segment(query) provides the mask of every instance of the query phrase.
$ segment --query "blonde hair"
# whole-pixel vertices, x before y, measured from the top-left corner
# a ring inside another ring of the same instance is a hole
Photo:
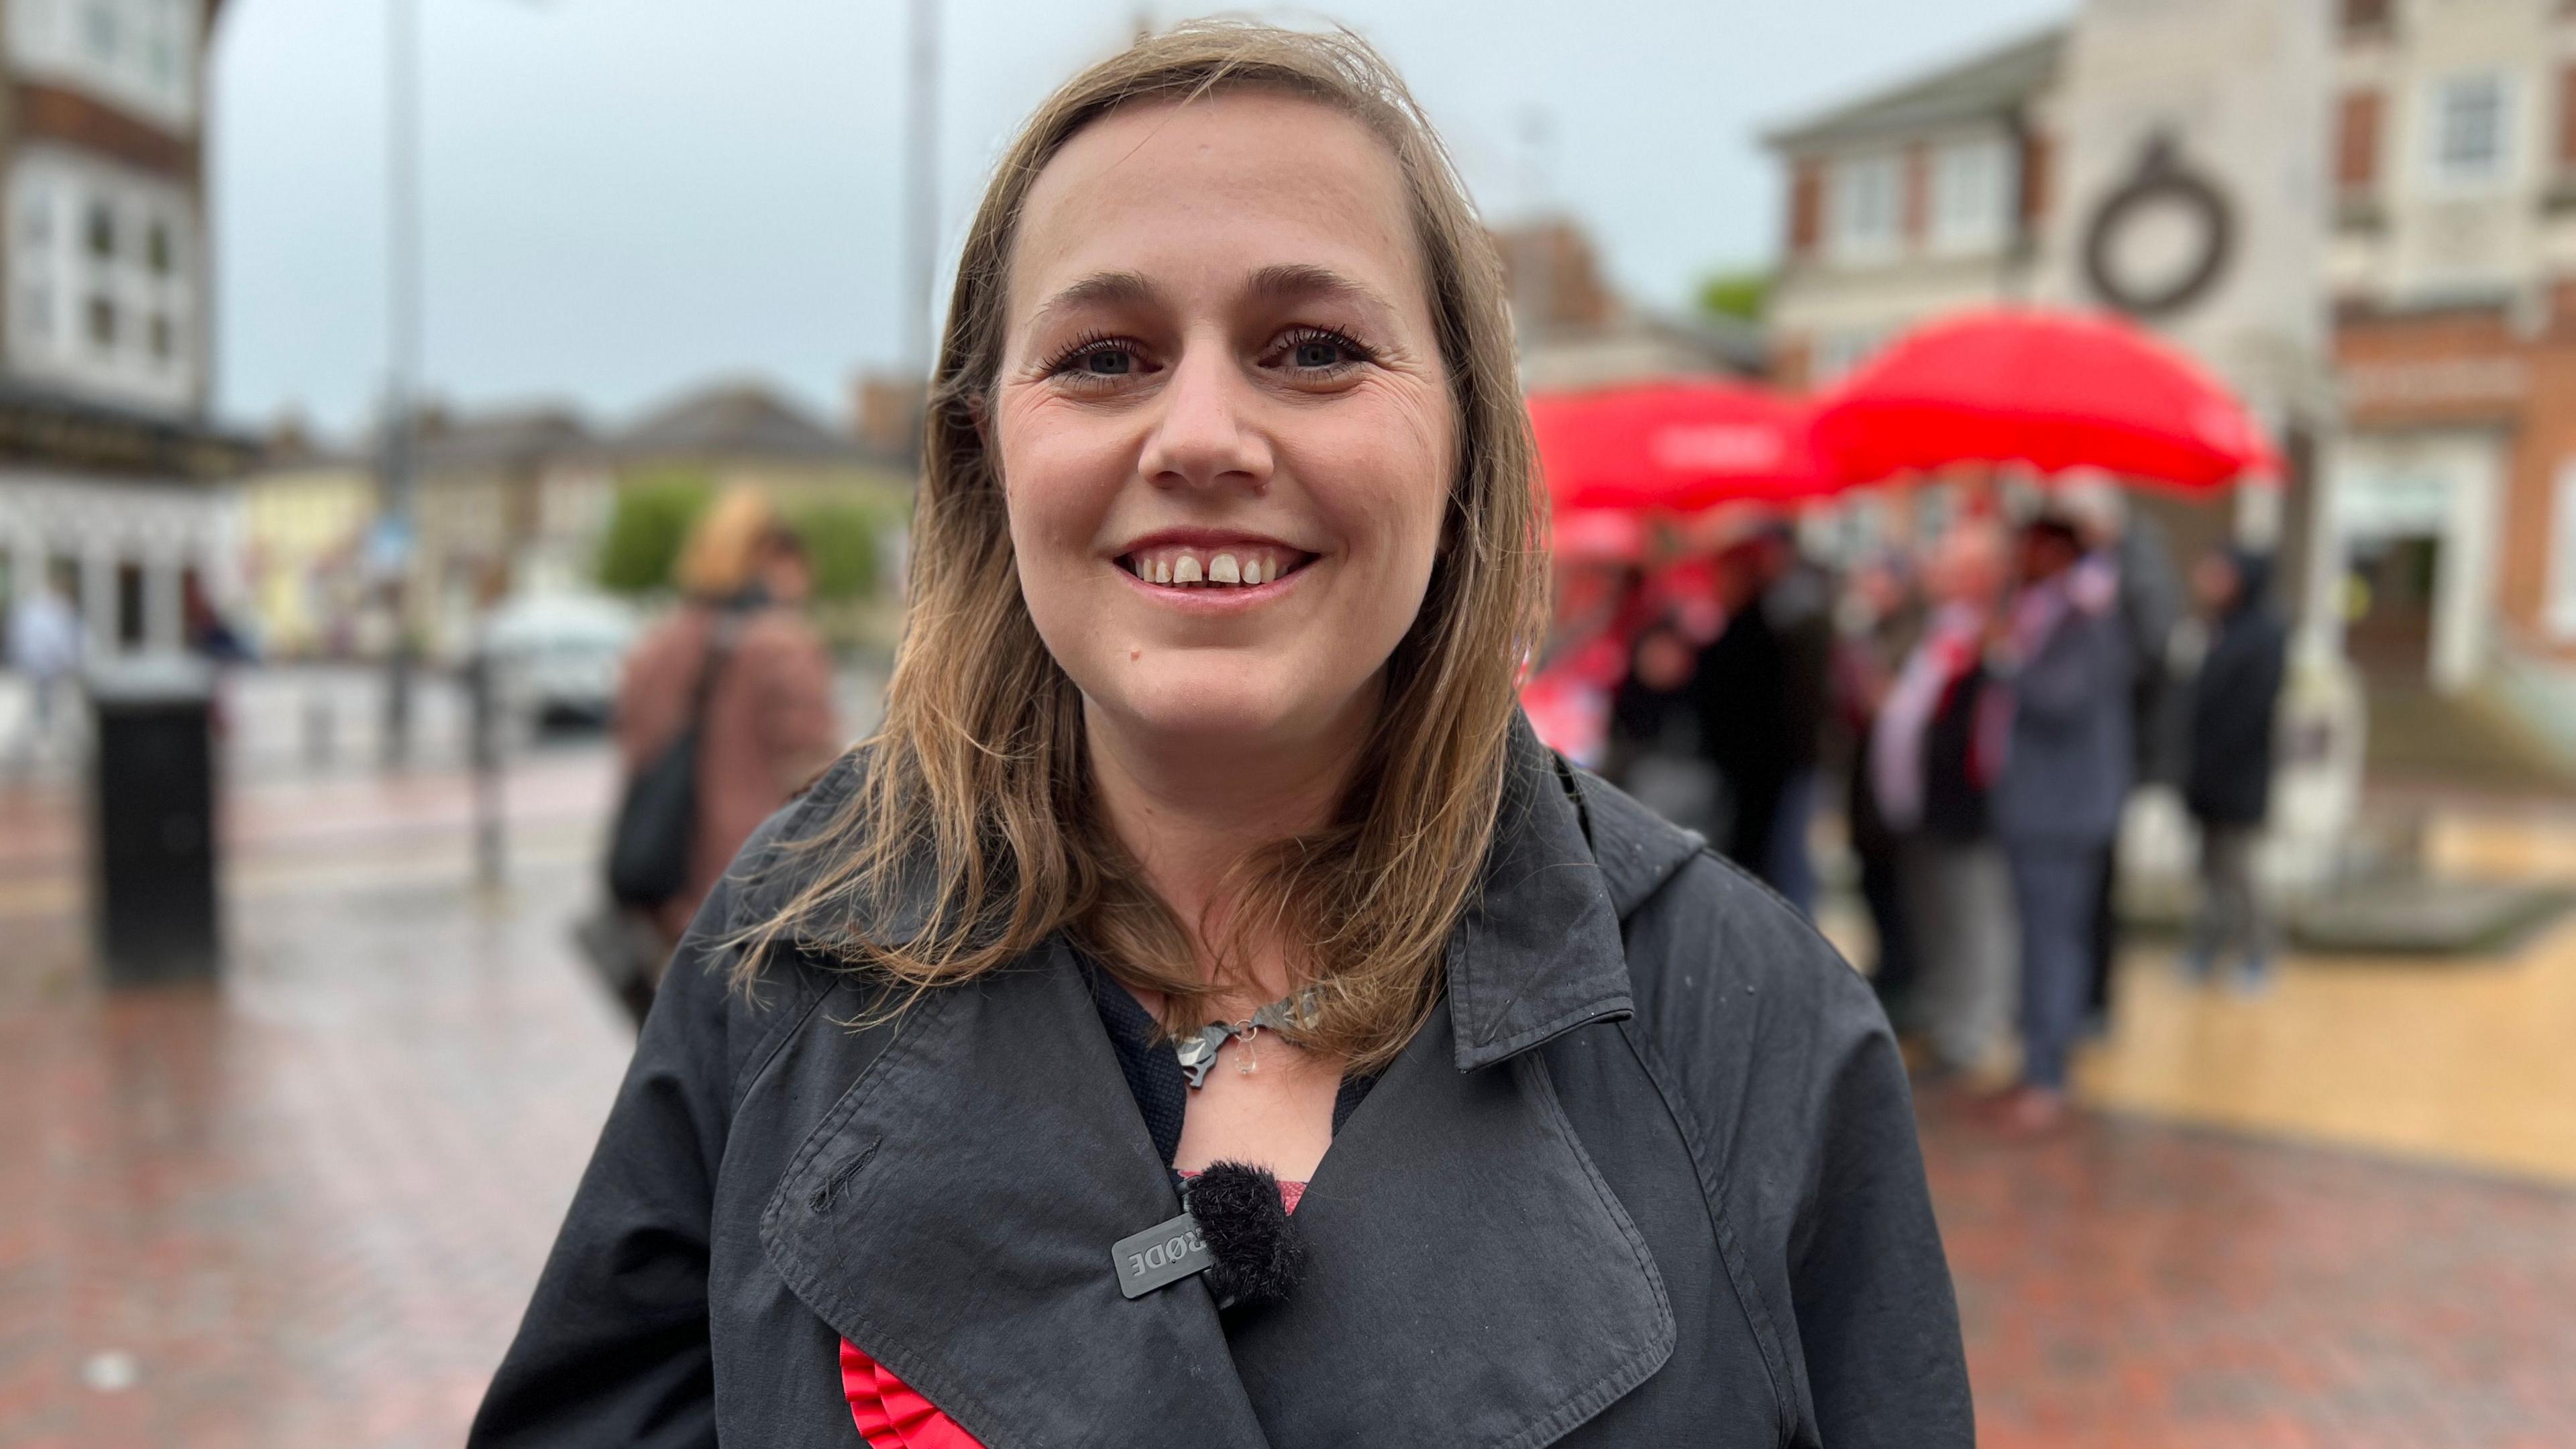
[[[702,600],[723,600],[741,594],[753,580],[764,551],[782,527],[778,513],[764,492],[747,486],[735,486],[718,497],[692,525],[674,565],[674,581],[685,594]]]
[[[909,988],[898,1001],[998,969],[1059,930],[1123,982],[1164,995],[1166,1029],[1189,1030],[1208,1019],[1212,980],[1233,980],[1245,940],[1282,942],[1294,983],[1318,988],[1317,1045],[1371,1071],[1391,1061],[1440,998],[1446,943],[1475,891],[1501,803],[1518,668],[1542,637],[1547,583],[1539,493],[1497,257],[1444,148],[1392,67],[1359,38],[1212,21],[1149,37],[1068,81],[1035,112],[999,165],[965,242],[932,386],[911,559],[908,622],[859,786],[814,836],[789,843],[786,860],[823,859],[771,916],[745,930],[737,982],[748,986],[767,947],[781,937]],[[1091,806],[1081,696],[1039,638],[1019,587],[997,467],[981,427],[1004,347],[1009,261],[1026,198],[1038,174],[1074,134],[1123,106],[1190,101],[1248,87],[1291,93],[1358,119],[1399,162],[1456,420],[1457,446],[1439,557],[1420,613],[1387,662],[1383,709],[1337,813],[1323,829],[1261,849],[1237,864],[1219,894],[1226,926],[1206,941],[1155,895]],[[904,941],[874,939],[868,929],[913,889],[930,893],[929,919]]]

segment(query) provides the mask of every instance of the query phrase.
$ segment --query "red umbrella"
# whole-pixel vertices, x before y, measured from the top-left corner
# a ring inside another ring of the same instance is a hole
[[[1694,512],[1721,502],[1744,499],[1788,501],[1820,495],[1833,487],[1808,441],[1808,408],[1799,401],[1730,382],[1712,379],[1662,382],[1582,392],[1532,394],[1527,402],[1554,509],[1562,516],[1597,510]]]
[[[1959,315],[1915,331],[1857,370],[1816,412],[1814,445],[1842,482],[1856,483],[1963,462],[2022,462],[2047,473],[2085,466],[2187,489],[2215,488],[2249,473],[2278,473],[2279,459],[2239,400],[2192,361],[2133,326],[2111,319],[2064,313],[2004,310]]]

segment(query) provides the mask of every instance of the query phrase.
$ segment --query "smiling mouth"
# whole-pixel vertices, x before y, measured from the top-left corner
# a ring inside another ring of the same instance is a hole
[[[1190,589],[1248,588],[1273,583],[1310,563],[1316,555],[1274,546],[1209,548],[1192,546],[1155,546],[1136,550],[1120,557],[1116,562],[1143,582],[1169,588]]]

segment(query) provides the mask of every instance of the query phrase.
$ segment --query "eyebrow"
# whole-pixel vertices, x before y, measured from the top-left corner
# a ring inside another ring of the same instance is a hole
[[[1152,302],[1159,294],[1153,284],[1141,274],[1128,271],[1107,271],[1093,274],[1073,283],[1052,296],[1032,314],[1032,322],[1042,322],[1053,312],[1089,305],[1131,305]]]
[[[1270,300],[1293,300],[1323,296],[1350,301],[1392,313],[1393,305],[1376,290],[1331,269],[1311,264],[1281,264],[1265,267],[1254,273],[1248,290],[1252,296]]]
[[[1373,288],[1328,268],[1312,264],[1292,263],[1266,266],[1253,273],[1246,290],[1251,297],[1274,301],[1324,297],[1346,300],[1392,313],[1393,305]],[[1055,312],[1093,305],[1147,305],[1160,299],[1160,290],[1144,275],[1130,271],[1103,271],[1083,278],[1054,293],[1032,316],[1032,323],[1041,322]]]

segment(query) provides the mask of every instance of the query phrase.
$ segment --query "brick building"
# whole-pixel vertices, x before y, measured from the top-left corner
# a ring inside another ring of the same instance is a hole
[[[2313,157],[2292,159],[2317,176],[2314,250],[2294,253],[2322,307],[2332,387],[2315,547],[2336,564],[2307,595],[2314,614],[2334,614],[2350,657],[2373,677],[2426,679],[2444,691],[2500,678],[2524,698],[2557,697],[2576,672],[2576,9],[2555,0],[2310,0],[2278,11],[2316,29],[2314,68],[2292,67],[2279,85],[2313,120]],[[1904,328],[1956,307],[2014,301],[2101,303],[2059,280],[2080,269],[2078,198],[2062,167],[2065,118],[2076,104],[2070,24],[1886,89],[1765,137],[1785,164],[1788,207],[1772,344],[1780,375],[1794,384],[1827,383]],[[2213,36],[2212,69],[2227,59]]]
[[[1586,232],[1569,216],[1551,214],[1527,218],[1494,231],[1514,321],[1523,385],[1533,391],[1593,388],[1673,376],[1760,374],[1766,359],[1757,329],[1729,318],[1663,315],[1627,304],[1602,274],[1597,254]]]
[[[243,467],[249,445],[210,426],[212,315],[203,151],[206,46],[219,0],[10,0],[0,12],[0,610],[53,581],[78,605],[96,655],[179,648],[190,591],[226,592],[229,514],[217,483]]]

